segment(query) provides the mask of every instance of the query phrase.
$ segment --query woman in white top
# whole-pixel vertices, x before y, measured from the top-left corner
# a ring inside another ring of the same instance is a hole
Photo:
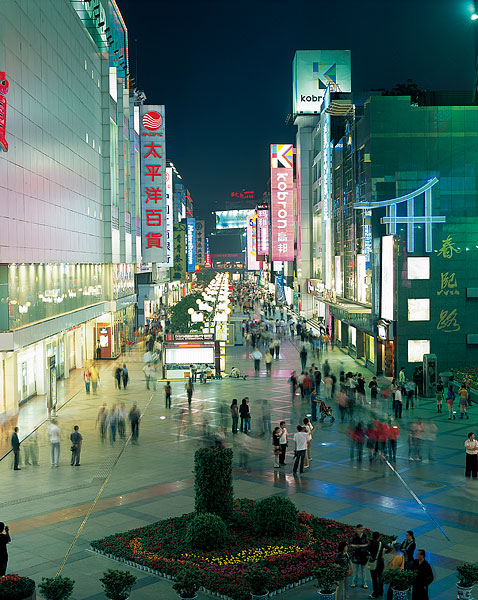
[[[309,462],[311,458],[311,447],[312,433],[314,428],[308,418],[304,418],[303,421],[305,430],[307,433],[307,449],[305,455],[305,461],[304,468],[308,468],[309,466]]]

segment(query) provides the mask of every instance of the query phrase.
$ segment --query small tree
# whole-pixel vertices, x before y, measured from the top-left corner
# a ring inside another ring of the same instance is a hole
[[[460,587],[469,588],[474,586],[474,584],[478,582],[478,566],[474,564],[469,563],[465,563],[456,567],[458,572],[457,574],[458,580],[459,578],[458,584]]]
[[[127,571],[112,570],[110,569],[100,578],[104,591],[106,597],[111,600],[126,600],[129,596],[131,590],[137,579],[136,577]]]
[[[392,586],[392,588],[400,591],[404,591],[408,590],[413,583],[416,577],[417,573],[416,571],[405,570],[397,569],[388,569],[384,574],[384,582]]]
[[[195,509],[197,513],[212,513],[218,515],[225,520],[229,519],[233,512],[233,498],[232,465],[233,451],[229,448],[212,449],[207,447],[196,450],[195,457]]]
[[[200,587],[198,582],[199,574],[195,568],[188,566],[180,571],[175,577],[174,580],[173,588],[179,595],[182,598],[188,599],[195,598],[196,594]]]
[[[51,578],[42,578],[41,582],[38,587],[40,592],[45,600],[67,600],[72,594],[75,582],[67,577],[58,576]]]

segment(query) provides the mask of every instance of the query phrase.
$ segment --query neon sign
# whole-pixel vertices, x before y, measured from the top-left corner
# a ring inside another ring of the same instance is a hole
[[[432,225],[436,223],[446,223],[446,216],[433,216],[432,195],[432,188],[440,181],[435,177],[416,190],[406,195],[389,200],[384,201],[358,202],[354,203],[354,209],[370,209],[387,207],[387,216],[381,219],[382,224],[387,225],[387,235],[393,235],[397,233],[397,224],[405,224],[407,227],[407,251],[412,254],[415,249],[415,225],[424,225],[425,241],[425,252],[429,253],[433,250],[432,237]],[[419,215],[415,214],[415,199],[424,193],[424,206],[423,215]],[[402,203],[406,203],[407,214],[404,216],[397,216],[397,206]]]
[[[8,92],[9,87],[9,83],[6,77],[6,73],[0,71],[0,146],[4,152],[8,152],[8,143],[6,139],[6,122],[7,102],[6,95]]]

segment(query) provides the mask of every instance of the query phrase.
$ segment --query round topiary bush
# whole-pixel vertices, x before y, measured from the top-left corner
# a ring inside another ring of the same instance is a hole
[[[187,544],[192,548],[200,550],[212,550],[222,548],[226,543],[228,536],[227,528],[222,518],[217,515],[210,513],[201,513],[195,515],[190,522],[187,528],[186,539]]]
[[[267,536],[277,536],[286,535],[294,532],[297,528],[299,523],[298,514],[298,510],[290,499],[279,496],[273,496],[264,499],[256,503],[254,511],[254,527],[258,533]]]

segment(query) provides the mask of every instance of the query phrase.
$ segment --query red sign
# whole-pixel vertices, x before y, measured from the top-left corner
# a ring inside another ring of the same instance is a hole
[[[256,213],[257,215],[257,254],[259,260],[265,260],[265,258],[269,253],[269,213],[267,205],[262,205],[257,207]]]
[[[293,261],[295,254],[294,242],[295,234],[294,203],[294,187],[292,153],[292,147],[287,145],[272,145],[271,152],[271,214],[272,234],[271,245],[273,261]],[[285,165],[279,168],[279,164]]]
[[[151,111],[144,114],[142,120],[144,128],[145,128],[151,131],[155,131],[159,129],[162,125],[163,121],[162,117],[160,113],[155,111]]]
[[[240,199],[254,199],[254,191],[245,191],[241,192],[231,192],[231,198]]]
[[[5,72],[0,71],[0,146],[6,153],[8,150],[8,143],[6,139],[6,121],[7,103],[6,94],[8,93],[9,85]]]

